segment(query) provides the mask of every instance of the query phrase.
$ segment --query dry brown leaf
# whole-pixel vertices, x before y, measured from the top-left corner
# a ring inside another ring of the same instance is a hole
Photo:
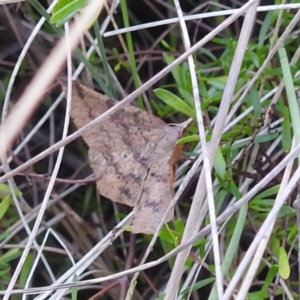
[[[173,193],[174,167],[181,149],[180,145],[176,145],[177,140],[181,137],[183,132],[189,125],[192,120],[173,126],[168,125],[160,119],[145,111],[130,105],[126,105],[103,122],[95,126],[82,135],[89,148],[89,160],[97,181],[97,189],[100,194],[113,201],[132,206],[134,211],[133,233],[140,233],[153,234],[156,230],[158,225],[171,201]],[[81,128],[116,104],[117,102],[78,83],[73,83],[71,116],[77,128]],[[66,92],[67,86],[63,79],[61,83],[64,91]],[[173,217],[173,211],[168,217],[166,221],[170,221]]]

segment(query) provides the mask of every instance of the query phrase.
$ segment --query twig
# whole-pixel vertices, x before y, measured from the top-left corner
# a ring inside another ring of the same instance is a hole
[[[120,284],[119,281],[114,281],[114,282],[98,292],[88,299],[89,300],[95,300],[99,298],[109,291],[110,290],[116,286]]]
[[[125,270],[131,269],[135,255],[135,246],[136,236],[135,234],[131,234],[130,237],[130,243],[128,253],[127,262],[126,260]],[[121,287],[120,294],[120,298],[118,299],[122,300],[126,298],[126,292],[128,284],[128,276],[124,277],[119,279]]]
[[[55,181],[58,182],[70,184],[84,184],[93,183],[97,180],[96,179],[94,176],[93,178],[77,179],[70,179],[56,178]],[[26,176],[37,178],[41,178],[47,180],[51,178],[51,176],[47,174],[41,174],[33,173],[21,172],[18,174],[15,175],[18,176],[23,176],[28,177]]]

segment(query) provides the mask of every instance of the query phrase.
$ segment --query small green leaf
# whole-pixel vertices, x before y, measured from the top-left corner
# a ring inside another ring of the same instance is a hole
[[[2,192],[5,194],[11,194],[10,187],[6,184],[0,184],[0,192]],[[16,189],[14,189],[15,192],[17,196],[21,196],[22,194],[22,192],[20,190]],[[0,194],[1,196],[1,193]]]
[[[230,192],[238,199],[239,199],[243,196],[242,195],[239,190],[239,189],[236,185],[234,181],[232,181],[234,180],[230,181],[229,185],[230,189]]]
[[[63,8],[68,5],[73,1],[71,0],[58,0],[58,2],[57,2],[52,10],[52,15],[54,14]]]
[[[259,95],[257,89],[251,89],[249,97],[250,97],[252,103],[255,116],[258,117],[261,115],[261,104]]]
[[[242,139],[244,140],[237,141],[232,144],[231,149],[232,151],[243,147],[249,143],[249,140],[247,139]]]
[[[61,3],[59,1],[58,6],[52,16],[50,20],[51,23],[56,23],[56,27],[61,26],[68,21],[78,12],[84,7],[87,2],[87,0],[75,0],[70,3],[66,4],[65,2]]]
[[[223,90],[222,91],[225,89],[225,85],[228,77],[226,76],[221,76],[223,77],[209,78],[207,79],[207,83],[211,84],[213,86],[219,90]]]
[[[173,51],[173,50],[166,40],[162,39],[161,42],[162,46],[168,50]]]
[[[126,217],[127,216],[123,213],[119,212],[120,213],[116,213],[115,216],[120,219],[122,219]]]
[[[290,275],[290,269],[289,260],[286,252],[284,248],[285,247],[280,247],[279,252],[279,260],[278,264],[279,272],[280,276],[284,279],[288,279]]]
[[[200,238],[200,239],[196,241],[193,245],[193,247],[199,246],[200,249],[200,246],[205,246],[207,242],[208,241],[204,238]],[[202,256],[200,257],[203,257],[205,256],[205,254]]]
[[[199,48],[199,52],[205,55],[211,59],[213,61],[217,61],[218,59],[213,53],[212,51],[208,50],[208,48],[202,47],[203,48]]]
[[[247,52],[247,53],[250,57],[256,68],[259,68],[260,67],[259,63],[259,59],[257,55],[252,49],[248,49]]]
[[[179,87],[178,89],[183,99],[192,107],[194,107],[194,100],[193,96],[190,92]]]
[[[182,220],[180,219],[179,219],[175,221],[175,227],[180,234],[183,234],[185,227],[185,226]]]
[[[27,280],[29,274],[31,270],[32,264],[34,258],[32,254],[30,253],[29,253],[26,258],[21,270],[20,276],[18,281],[21,286],[24,286]]]
[[[13,248],[15,249],[11,249],[0,257],[0,263],[3,264],[7,263],[11,261],[20,256],[21,252],[19,248]]]
[[[0,277],[2,278],[6,275],[7,275],[10,270],[10,267],[6,266],[0,266]]]
[[[199,141],[200,139],[199,135],[191,135],[184,137],[178,140],[177,143],[178,144],[183,144],[191,142]]]
[[[195,112],[193,108],[191,107],[185,102],[180,98],[174,94],[164,89],[159,89],[161,88],[154,90],[155,95],[166,104],[170,106],[177,111],[182,113],[190,117],[195,117]]]
[[[280,210],[277,216],[279,218],[284,218],[284,217],[293,215],[295,212],[294,208],[290,206],[286,205],[283,205]]]
[[[298,232],[298,227],[296,222],[291,228],[289,228],[287,239],[289,241],[290,241],[295,237]]]
[[[218,148],[216,154],[214,161],[214,168],[218,174],[219,176],[224,177],[224,176],[226,173],[226,163],[221,150],[222,149]]]
[[[178,87],[183,87],[183,82],[181,78],[180,71],[180,66],[177,66],[173,68],[171,72],[174,79]],[[168,55],[164,53],[163,55],[164,59],[169,66],[174,60],[174,57],[170,55]]]
[[[117,72],[121,69],[121,63],[119,63],[114,66],[114,71]]]
[[[201,154],[194,152],[183,151],[182,154],[183,156],[190,157],[197,157]]]
[[[6,231],[2,233],[0,233],[0,242],[1,242],[8,237],[11,233],[11,231]]]
[[[283,114],[282,133],[282,142],[283,150],[288,153],[291,147],[292,140],[291,133],[291,126],[290,115],[289,110],[287,106],[284,106],[283,109]]]
[[[72,287],[71,290],[71,299],[73,300],[77,300],[78,298],[78,288],[76,287]],[[73,276],[73,282],[79,281],[78,280],[78,278],[76,274]]]
[[[224,203],[225,200],[228,195],[228,192],[226,190],[222,189],[220,189],[218,193],[217,193],[215,197],[215,201],[216,213],[220,212],[221,208],[223,207]]]
[[[262,143],[267,142],[273,140],[277,137],[278,137],[279,133],[277,132],[270,132],[270,133],[259,135],[254,138],[254,142],[257,144],[258,143]]]
[[[163,241],[169,243],[173,246],[177,246],[178,244],[179,233],[178,232],[171,229],[168,225],[169,224],[165,224],[159,234],[159,238]]]
[[[269,11],[266,15],[265,17],[259,33],[258,45],[261,46],[264,44],[265,40],[267,40],[267,36],[269,32],[270,28],[272,25],[272,21],[273,11]]]
[[[1,201],[0,206],[0,220],[1,220],[7,211],[10,205],[11,201],[11,195],[8,195]]]
[[[265,296],[267,297],[268,297],[268,295],[266,292],[264,296],[264,293],[260,291],[259,292],[255,292],[249,293],[247,294],[247,298],[245,299],[254,300],[259,300],[266,299]]]
[[[191,291],[195,291],[202,288],[203,287],[209,284],[214,281],[215,281],[215,278],[208,278],[206,279],[205,279],[195,283],[192,287],[189,287],[183,290],[180,294],[183,295],[187,294]]]
[[[255,201],[260,201],[260,200],[270,196],[276,195],[278,193],[279,189],[279,185],[276,185],[272,187],[265,190],[256,196],[255,197],[251,202],[251,203],[255,203]],[[273,207],[273,202],[272,205]]]
[[[279,255],[280,244],[280,240],[277,238],[275,238],[271,240],[270,243],[270,247],[273,254],[274,255],[278,257]],[[276,268],[278,273],[278,266]]]
[[[132,232],[132,226],[130,225],[126,225],[122,227],[123,230],[128,232]]]

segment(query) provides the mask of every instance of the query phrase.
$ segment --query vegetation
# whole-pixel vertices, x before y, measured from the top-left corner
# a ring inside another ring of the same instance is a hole
[[[90,10],[86,0],[60,0],[48,10],[46,2],[30,0],[0,7],[0,23],[3,33],[0,37],[2,126],[0,130],[2,163],[0,191],[0,295],[5,299],[234,299],[300,299],[298,244],[300,123],[299,112],[299,34],[300,4],[296,0],[288,4],[276,0],[263,11],[264,0],[255,15],[257,1],[242,1],[238,7],[235,1],[217,1],[200,4],[195,1],[110,1],[100,8],[101,1],[90,2],[95,7]],[[177,166],[174,185],[176,205],[174,221],[163,225],[158,235],[134,235],[130,232],[131,208],[104,199],[97,192],[94,178],[87,159],[87,148],[70,119],[69,105],[55,79],[62,76],[75,79],[115,99],[132,99],[131,103],[154,114],[168,123],[180,123],[191,117],[194,121],[178,144],[183,144],[183,151]],[[17,116],[17,106],[24,102],[23,114]],[[65,35],[69,46],[59,43]],[[182,15],[196,18],[183,20]],[[55,49],[64,49],[54,56]],[[70,44],[75,46],[70,56]],[[247,7],[246,14],[240,12]]]

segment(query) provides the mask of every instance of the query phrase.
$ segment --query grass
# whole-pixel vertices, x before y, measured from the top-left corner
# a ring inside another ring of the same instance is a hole
[[[108,14],[104,7],[98,19],[99,5],[96,0],[86,16],[80,12],[85,1],[76,1],[66,9],[66,2],[60,1],[63,11],[50,15],[39,2],[32,0],[21,4],[20,11],[27,17],[15,28],[12,21],[0,25],[5,29],[0,54],[4,53],[6,45],[16,40],[8,34],[12,29],[22,37],[22,28],[30,28],[33,46],[22,45],[23,52],[1,58],[2,115],[0,151],[3,159],[0,193],[1,232],[0,237],[0,293],[4,299],[204,299],[262,299],[299,299],[297,207],[292,204],[297,198],[299,143],[299,97],[295,91],[299,85],[299,47],[297,41],[299,26],[299,4],[294,1],[292,9],[282,9],[278,3],[268,6],[265,13],[256,13],[255,1],[248,1],[245,18],[239,17],[240,11],[231,9],[230,1],[225,5],[217,2],[198,8],[193,1],[179,2],[139,2],[121,1],[119,6]],[[65,104],[59,88],[50,85],[60,73],[67,58],[67,75],[123,101],[92,123],[102,122],[120,108],[130,102],[155,114],[169,123],[179,123],[191,117],[195,120],[186,135],[179,143],[183,143],[185,157],[179,161],[174,186],[176,191],[172,203],[175,207],[176,217],[153,236],[131,234],[129,230],[133,215],[130,209],[102,198],[96,191],[87,159],[87,147],[79,137],[88,126],[78,131],[69,121],[70,96]],[[7,20],[20,20],[15,5],[0,8]],[[66,45],[56,43],[65,32],[70,32],[69,42],[75,50],[65,54]],[[78,13],[82,23],[75,29],[63,23]],[[43,59],[39,59],[36,44],[42,45]],[[17,98],[19,107],[12,107],[13,100]],[[82,39],[79,34],[89,27]],[[24,86],[29,87],[23,95]],[[34,68],[32,61],[40,68]]]

